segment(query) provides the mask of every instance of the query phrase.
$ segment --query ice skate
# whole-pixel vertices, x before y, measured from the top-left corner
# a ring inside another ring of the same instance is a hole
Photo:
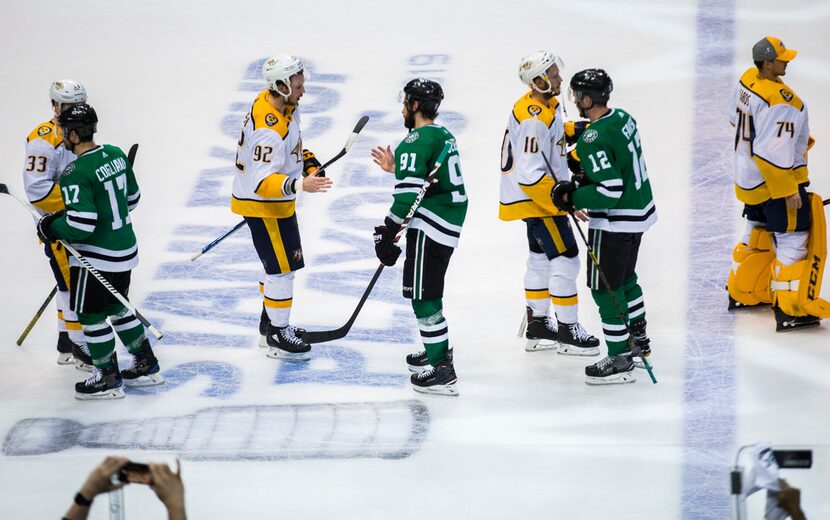
[[[122,378],[118,370],[116,355],[113,353],[106,366],[102,368],[94,368],[92,376],[86,380],[75,384],[76,391],[75,398],[79,400],[100,400],[121,399],[125,397]]]
[[[57,360],[57,364],[62,365],[70,365],[74,364],[74,359],[72,353],[74,344],[69,337],[68,332],[64,331],[59,333],[57,344],[57,349],[58,353]]]
[[[458,391],[456,387],[457,379],[452,362],[445,361],[434,367],[416,374],[412,374],[410,379],[412,386],[415,391],[420,393],[441,395],[454,396],[458,396]]]
[[[83,371],[92,372],[94,368],[91,356],[86,345],[73,344],[72,353],[76,369]]]
[[[549,316],[541,317],[534,317],[530,308],[527,308],[528,321],[525,336],[527,340],[525,347],[526,352],[531,352],[554,349],[559,347],[557,323],[554,319]]]
[[[269,346],[267,340],[268,328],[270,321],[264,307],[263,308],[259,324],[259,337],[258,346],[261,348],[268,348]],[[288,328],[292,329],[296,337],[300,337],[307,332],[302,328],[288,325]]]
[[[164,383],[164,379],[160,372],[160,367],[158,361],[149,345],[149,341],[145,339],[142,345],[142,350],[133,355],[133,365],[127,369],[120,372],[125,385],[135,387],[159,385]]]
[[[783,332],[807,328],[818,327],[822,318],[810,315],[804,316],[791,316],[785,313],[779,307],[775,306],[773,308],[776,321],[776,332]]]
[[[285,327],[278,327],[274,326],[269,323],[268,328],[267,342],[269,347],[267,355],[269,358],[286,360],[287,361],[306,361],[310,359],[310,354],[311,346],[300,339],[296,332],[298,329],[289,325]]]
[[[599,347],[600,343],[598,339],[586,331],[578,322],[571,324],[566,324],[560,322],[557,335],[560,346],[557,350],[557,354],[579,356],[595,356],[600,354]]]
[[[406,360],[409,371],[414,374],[420,373],[428,369],[430,365],[426,351],[422,349],[422,351],[407,355]]]
[[[621,384],[635,382],[636,380],[634,373],[635,366],[632,360],[632,355],[628,352],[618,355],[605,357],[595,364],[585,367],[586,383],[592,385]]]

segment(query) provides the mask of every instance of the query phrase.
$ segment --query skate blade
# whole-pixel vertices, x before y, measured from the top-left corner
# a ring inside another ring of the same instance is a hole
[[[410,373],[415,374],[421,373],[429,368],[429,366],[423,366],[409,365],[408,363],[408,368]]]
[[[817,321],[808,323],[793,325],[786,326],[776,325],[776,332],[787,332],[797,330],[801,330],[820,326],[820,322],[818,319]]]
[[[263,348],[268,348],[267,337],[264,335],[260,335],[258,342],[258,347]]]
[[[84,401],[107,400],[123,399],[126,396],[122,387],[111,389],[105,391],[92,394],[85,394],[76,392],[75,397],[76,400]]]
[[[579,347],[572,345],[565,344],[561,344],[557,350],[557,354],[563,355],[576,356],[596,356],[600,354],[600,350],[599,347]]]
[[[165,381],[163,377],[159,372],[154,374],[145,375],[134,379],[122,379],[125,386],[132,387],[141,387],[159,385],[164,383]]]
[[[551,350],[559,348],[560,346],[559,342],[547,340],[532,339],[528,339],[525,346],[525,352],[533,352]]]
[[[602,378],[596,377],[586,376],[586,384],[593,386],[609,385],[614,384],[623,384],[636,382],[636,378],[632,371],[618,374]]]
[[[311,357],[310,352],[298,353],[293,353],[284,351],[275,347],[271,347],[266,355],[268,358],[296,362],[308,361]]]
[[[56,362],[60,365],[73,365],[75,362],[73,355],[70,353],[59,353]]]
[[[457,387],[456,389],[456,384],[452,384],[442,385],[436,385],[428,387],[421,387],[414,385],[412,385],[413,390],[419,393],[425,394],[436,395],[455,396],[459,396]]]
[[[77,359],[75,359],[74,364],[76,369],[80,371],[89,372],[93,372],[93,365],[87,364]]]

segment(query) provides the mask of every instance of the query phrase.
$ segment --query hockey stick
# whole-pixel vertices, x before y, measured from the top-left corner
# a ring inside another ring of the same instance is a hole
[[[76,249],[63,240],[58,240],[78,261],[86,270],[102,284],[105,288],[158,339],[162,338],[163,334],[159,331],[122,295],[90,264],[88,260],[81,255]],[[0,192],[9,195],[17,201],[31,213],[36,218],[42,217],[41,213],[33,206],[9,191],[7,184],[0,183]]]
[[[579,233],[590,257],[610,298],[630,337],[634,338],[628,322],[618,302],[604,272],[601,268],[598,260],[592,247],[588,241],[573,211],[568,212]],[[657,383],[652,368],[636,342],[631,341],[632,348],[632,352],[642,360],[645,367],[653,384]],[[553,169],[544,152],[540,150],[543,158],[555,182],[558,182]]]
[[[58,289],[58,285],[55,285],[45,300],[35,314],[16,342],[17,346],[22,346],[22,344],[25,340],[29,333],[37,322],[44,311],[51,301],[55,295]]]
[[[331,341],[342,338],[347,335],[386,265],[380,263],[356,307],[348,321],[342,326],[336,329],[320,331],[308,331],[302,336],[302,340],[308,343],[319,343]],[[441,151],[432,170],[425,179],[421,188],[402,223],[400,228],[393,240],[395,244],[399,241],[416,211],[429,187],[433,182],[435,176],[449,153],[452,144],[448,142]]]
[[[359,133],[368,122],[369,117],[364,115],[360,118],[346,142],[342,150],[332,158],[321,166],[315,173],[315,176],[323,176],[326,168],[344,156],[349,150],[357,138]],[[232,228],[215,239],[206,245],[198,252],[191,257],[191,261],[194,261],[217,245],[229,236],[234,233],[247,223],[244,219]]]
[[[523,316],[521,321],[520,326],[517,332],[517,337],[522,338],[525,334],[528,322],[527,321],[527,311],[523,312]]]
[[[127,155],[127,159],[132,167],[133,165],[134,167],[135,159],[139,146],[138,143],[134,143],[130,148]]]

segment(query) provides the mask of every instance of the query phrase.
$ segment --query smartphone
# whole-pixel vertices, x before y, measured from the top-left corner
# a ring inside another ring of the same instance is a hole
[[[118,481],[126,483],[151,484],[151,478],[148,465],[141,463],[130,462],[122,467],[118,474]]]

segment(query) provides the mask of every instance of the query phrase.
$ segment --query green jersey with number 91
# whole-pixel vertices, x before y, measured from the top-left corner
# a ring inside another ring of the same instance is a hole
[[[626,112],[620,109],[611,109],[607,114],[591,123],[578,140],[576,150],[587,179],[573,194],[573,201],[576,209],[587,209],[590,217],[589,228],[614,232],[627,233],[644,232],[656,222],[657,216],[636,121]]]
[[[82,154],[64,170],[58,181],[66,207],[66,214],[52,222],[50,229],[58,238],[66,240],[98,270],[108,272],[123,272],[134,268],[138,263],[137,244],[129,213],[138,204],[140,193],[131,165],[121,149],[110,145],[101,145]],[[74,257],[70,257],[70,265],[79,265]]]
[[[436,125],[428,125],[411,131],[395,150],[396,169],[395,174],[397,181],[393,195],[394,199],[388,217],[399,224],[404,219],[447,142],[451,143],[450,151],[443,163],[436,173],[435,182],[428,188],[424,197],[409,225],[410,228],[421,230],[434,241],[452,247],[457,247],[468,204],[455,138],[446,128]]]

